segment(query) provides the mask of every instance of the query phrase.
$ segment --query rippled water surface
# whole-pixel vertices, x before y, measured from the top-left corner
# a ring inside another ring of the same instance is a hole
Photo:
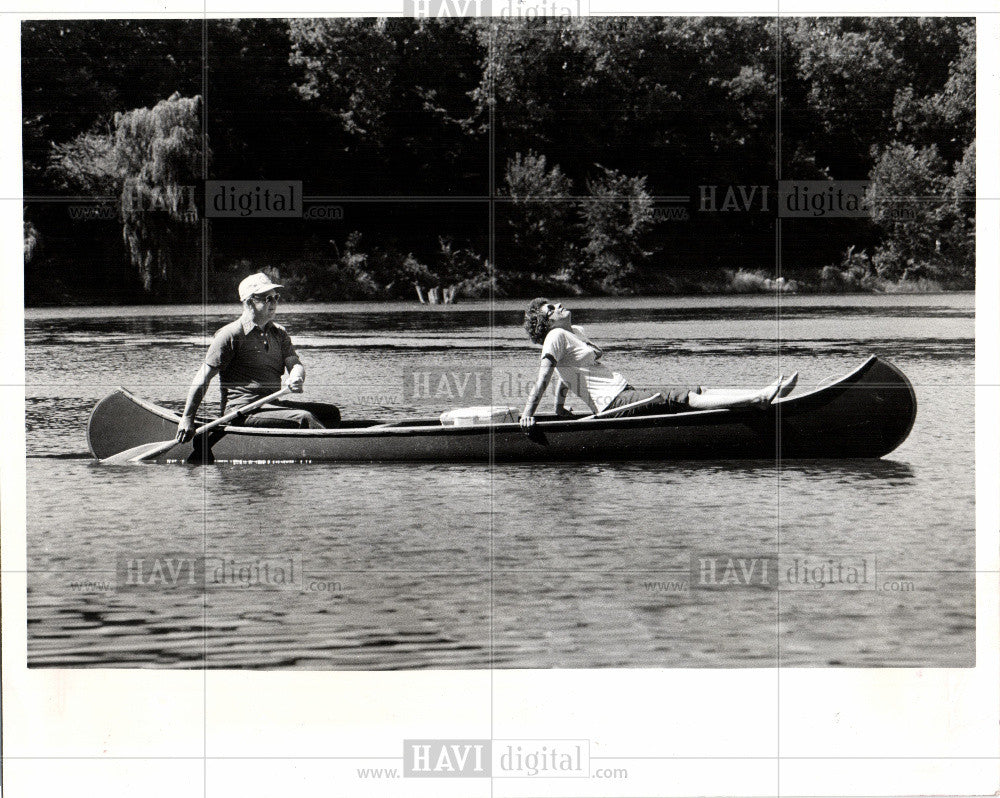
[[[101,468],[89,460],[84,429],[92,405],[118,385],[177,409],[212,332],[234,315],[233,307],[101,308],[26,311],[29,665],[49,666],[357,669],[523,667],[971,666],[974,662],[974,296],[921,296],[749,298],[579,301],[573,319],[606,349],[606,361],[638,385],[672,383],[749,388],[798,369],[805,391],[851,370],[873,353],[898,365],[913,382],[920,408],[911,436],[897,451],[878,461],[730,462],[538,465],[312,465]],[[423,369],[495,370],[494,401],[519,406],[538,360],[519,327],[519,304],[425,308],[408,305],[304,305],[283,307],[281,316],[308,367],[307,399],[336,402],[346,417],[434,416],[451,405],[442,397],[413,397],[405,377]],[[192,584],[183,570],[149,588],[126,585],[128,562],[182,563],[208,562]],[[840,582],[820,588],[797,584],[787,570],[795,561],[840,570]],[[843,575],[852,568],[865,570],[860,590]],[[216,412],[219,389],[212,387],[205,409]]]

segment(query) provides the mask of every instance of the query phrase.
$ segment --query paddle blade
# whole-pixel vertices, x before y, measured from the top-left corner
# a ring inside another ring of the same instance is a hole
[[[139,463],[153,459],[178,445],[177,440],[169,440],[160,442],[143,444],[108,457],[99,462],[103,465],[127,465]]]

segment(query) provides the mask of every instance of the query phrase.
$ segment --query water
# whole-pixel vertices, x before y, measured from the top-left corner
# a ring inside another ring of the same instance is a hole
[[[806,390],[856,367],[874,353],[902,368],[915,386],[920,410],[910,438],[896,451],[879,461],[737,462],[535,465],[321,465],[100,468],[87,459],[84,426],[94,402],[118,385],[179,408],[210,334],[232,316],[232,307],[33,310],[26,311],[28,470],[28,658],[31,666],[360,669],[526,667],[974,666],[974,296],[783,297],[779,308],[764,297],[577,301],[569,304],[610,363],[637,385],[673,382],[750,388],[796,369]],[[403,374],[424,368],[491,368],[513,376],[500,403],[523,404],[517,390],[534,376],[538,359],[519,327],[520,304],[483,305],[425,308],[408,305],[299,305],[280,312],[308,368],[306,399],[335,401],[348,418],[435,414],[446,408],[404,393]],[[292,585],[229,582],[206,590],[186,584],[120,590],[129,559],[179,563],[201,554],[260,568],[289,565]],[[844,583],[794,590],[786,569],[797,559],[811,565],[867,568],[864,591]],[[708,584],[707,562],[734,566],[725,584]],[[218,389],[213,386],[205,409],[217,411]]]

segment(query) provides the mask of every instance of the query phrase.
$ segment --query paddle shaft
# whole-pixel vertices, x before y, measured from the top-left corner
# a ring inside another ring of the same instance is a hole
[[[291,392],[291,388],[285,387],[272,394],[241,407],[206,424],[194,431],[193,437],[197,437],[212,429],[225,424],[248,412],[258,408]],[[180,444],[178,440],[175,439],[154,444],[146,444],[145,447],[153,447],[146,449],[140,447],[140,451],[131,450],[105,459],[103,463],[138,462],[154,458]],[[131,456],[124,457],[126,453]]]
[[[663,398],[661,393],[657,393],[647,398],[619,407],[607,410],[578,419],[575,421],[582,421],[610,417],[626,410],[646,405],[654,402]],[[425,419],[406,419],[380,424],[364,428],[366,431],[396,427],[416,421],[422,421]]]
[[[285,387],[272,394],[243,406],[236,410],[226,414],[217,419],[202,426],[195,431],[193,437],[196,437],[209,430],[227,423],[238,417],[267,404],[291,392],[290,387]]]
[[[576,421],[584,421],[610,417],[624,411],[635,408],[647,405],[663,398],[662,393],[656,393],[648,398],[614,408],[605,410],[595,414],[578,419]]]
[[[396,421],[384,423],[362,428],[366,430],[384,429],[387,428],[397,427],[419,421],[425,422],[429,419],[421,418],[413,418],[411,419],[401,419]]]

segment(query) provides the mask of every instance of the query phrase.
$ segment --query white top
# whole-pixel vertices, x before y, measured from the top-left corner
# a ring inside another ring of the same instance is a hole
[[[575,393],[586,402],[591,411],[596,413],[604,410],[628,384],[624,377],[599,363],[603,351],[589,341],[581,327],[572,325],[572,333],[561,328],[554,328],[547,333],[542,349],[542,357],[548,357],[554,362],[558,376]]]

